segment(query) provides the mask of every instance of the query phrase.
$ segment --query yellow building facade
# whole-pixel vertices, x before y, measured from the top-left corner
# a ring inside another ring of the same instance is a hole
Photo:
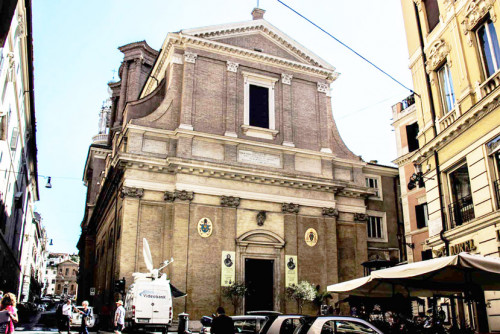
[[[426,258],[451,255],[464,251],[498,258],[500,245],[500,75],[500,49],[499,45],[500,29],[500,1],[491,0],[402,0],[402,4],[409,54],[409,67],[412,74],[415,93],[415,103],[393,106],[394,124],[398,145],[398,157],[396,161],[400,170],[403,210],[409,261],[419,261]],[[492,331],[500,331],[500,292],[486,292],[485,297],[488,327]],[[481,311],[474,310],[462,312],[458,301],[456,311],[463,322],[481,322]],[[408,149],[408,141],[417,140],[417,148]]]

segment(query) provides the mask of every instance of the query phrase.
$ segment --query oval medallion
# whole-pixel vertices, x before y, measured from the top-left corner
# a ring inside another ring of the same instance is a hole
[[[198,223],[198,232],[200,235],[200,236],[205,238],[209,237],[212,233],[213,229],[213,225],[210,219],[208,218],[202,218]]]
[[[315,229],[314,228],[310,228],[306,231],[305,236],[305,241],[308,246],[312,247],[316,245],[318,240],[318,235]]]

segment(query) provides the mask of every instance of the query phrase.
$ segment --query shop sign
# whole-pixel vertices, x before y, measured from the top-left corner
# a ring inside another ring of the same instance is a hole
[[[474,243],[474,239],[472,239],[450,246],[450,251],[451,255],[456,255],[460,253],[461,252],[468,252],[475,251],[477,248]]]
[[[286,287],[288,287],[292,285],[298,285],[298,275],[297,260],[297,256],[295,255],[285,255],[286,266],[285,271],[285,277],[286,281],[285,283]]]
[[[222,251],[221,264],[221,286],[226,287],[231,286],[235,281],[235,252],[231,251]]]

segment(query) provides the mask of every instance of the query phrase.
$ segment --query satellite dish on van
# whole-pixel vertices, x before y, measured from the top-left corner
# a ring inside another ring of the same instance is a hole
[[[153,267],[153,263],[152,256],[151,254],[149,245],[146,239],[144,237],[143,240],[143,255],[146,266],[149,271],[152,272],[154,268]]]

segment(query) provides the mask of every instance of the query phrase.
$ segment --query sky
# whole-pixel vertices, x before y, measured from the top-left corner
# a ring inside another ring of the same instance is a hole
[[[144,40],[158,51],[168,32],[197,27],[250,20],[252,10],[257,4],[257,0],[73,0],[33,0],[34,67],[40,199],[35,208],[41,215],[49,237],[54,243],[48,250],[52,252],[77,252],[76,245],[80,235],[80,225],[84,214],[86,189],[82,180],[84,166],[92,136],[97,134],[99,109],[108,96],[107,82],[118,80],[117,71],[122,60],[122,53],[116,48],[132,42]],[[341,75],[332,85],[332,97],[333,113],[342,138],[350,149],[366,161],[374,160],[389,165],[396,157],[395,137],[391,124],[391,106],[409,95],[409,91],[382,74],[325,34],[275,0],[260,0],[259,7],[266,10],[265,19],[282,31],[335,67]],[[282,0],[288,5],[304,15],[396,78],[408,87],[412,87],[400,0]],[[52,189],[45,188],[47,175],[52,178]]]

